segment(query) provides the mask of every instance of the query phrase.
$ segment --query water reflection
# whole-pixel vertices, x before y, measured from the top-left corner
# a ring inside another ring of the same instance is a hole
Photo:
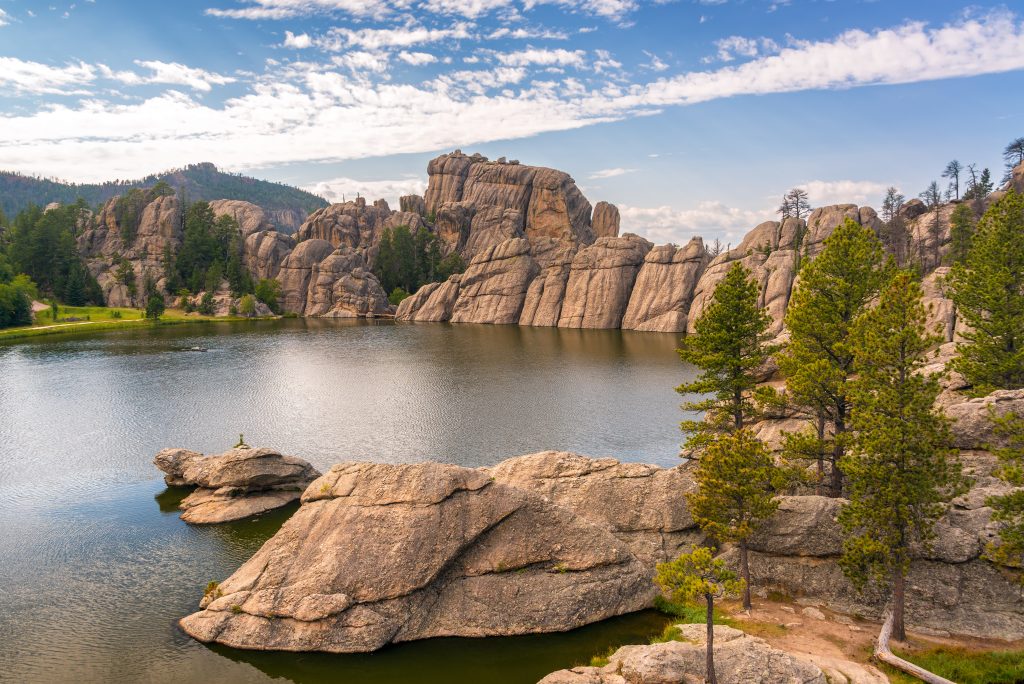
[[[207,581],[226,578],[287,520],[295,505],[250,520],[218,526],[190,527],[179,521],[177,505],[188,490],[165,487],[151,459],[161,447],[179,446],[207,452],[226,450],[243,431],[249,444],[273,446],[305,458],[322,470],[340,460],[355,458],[397,462],[431,458],[472,466],[489,465],[509,456],[552,448],[672,465],[677,461],[680,413],[674,387],[693,375],[677,361],[674,335],[488,326],[400,325],[387,322],[282,321],[139,328],[124,332],[48,338],[0,348],[0,669],[0,679],[24,682],[189,681],[247,682],[279,677],[296,681],[402,681],[535,681],[540,674],[578,662],[618,639],[633,640],[658,629],[652,616],[636,616],[567,634],[495,640],[445,640],[403,645],[367,657],[242,653],[204,647],[181,633],[176,620],[195,609]],[[182,351],[195,345],[210,350],[204,353]]]

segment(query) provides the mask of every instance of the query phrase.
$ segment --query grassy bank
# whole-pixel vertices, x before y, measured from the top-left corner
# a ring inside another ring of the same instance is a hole
[[[950,647],[922,648],[904,650],[893,649],[898,656],[928,670],[933,673],[960,684],[1015,684],[1024,681],[1024,651],[992,651]],[[879,666],[892,681],[899,684],[917,684],[919,680],[883,664]]]
[[[150,325],[169,325],[186,323],[215,321],[219,322],[259,320],[241,317],[217,317],[185,312],[180,309],[167,309],[157,322],[146,320],[143,312],[135,308],[112,307],[78,307],[61,305],[55,322],[50,309],[36,312],[33,326],[28,326],[0,329],[0,342],[50,335],[85,332],[130,329]]]

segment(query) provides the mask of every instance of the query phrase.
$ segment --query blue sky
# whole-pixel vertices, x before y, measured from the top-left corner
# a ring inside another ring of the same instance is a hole
[[[733,241],[770,214],[784,190],[807,186],[814,204],[850,201],[877,206],[887,184],[915,197],[953,158],[1001,173],[1000,149],[1024,133],[1024,8],[1015,4],[877,0],[217,0],[98,0],[56,1],[0,0],[0,168],[78,181],[131,178],[197,161],[212,161],[223,168],[307,187],[333,199],[361,194],[389,198],[424,190],[426,160],[454,147],[564,169],[572,174],[592,202],[608,199],[622,208],[624,228],[659,242],[687,240],[693,234]]]

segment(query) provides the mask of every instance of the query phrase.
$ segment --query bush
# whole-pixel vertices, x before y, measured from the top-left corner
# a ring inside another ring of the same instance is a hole
[[[205,292],[202,297],[199,304],[196,309],[200,314],[207,315],[214,315],[214,307],[213,294],[210,292]]]
[[[397,306],[401,301],[410,296],[410,294],[400,287],[396,287],[391,293],[388,298],[389,302],[393,305]]]
[[[254,291],[256,299],[264,303],[276,314],[280,314],[279,301],[281,294],[281,284],[275,279],[261,279],[256,286]]]
[[[120,319],[122,318],[122,314],[119,310],[115,310],[111,312],[110,317],[113,319]]]
[[[255,315],[256,311],[256,301],[254,296],[246,293],[239,301],[237,308],[237,313],[247,317],[251,317]]]
[[[158,320],[165,310],[165,304],[163,298],[157,294],[153,294],[148,298],[145,313],[145,318],[153,320]]]
[[[0,284],[0,328],[32,324],[31,300],[24,291],[14,284]]]

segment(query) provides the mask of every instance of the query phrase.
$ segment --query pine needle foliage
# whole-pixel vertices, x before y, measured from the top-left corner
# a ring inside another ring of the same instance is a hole
[[[683,384],[675,389],[681,394],[700,394],[708,396],[700,401],[683,403],[684,410],[705,412],[704,420],[682,422],[681,429],[690,434],[686,445],[690,448],[702,448],[712,441],[715,436],[740,430],[757,414],[751,394],[758,382],[757,371],[776,350],[768,344],[770,317],[758,304],[758,289],[749,271],[737,261],[717,286],[709,304],[695,323],[695,332],[684,338],[678,351],[682,360],[699,368],[702,372],[695,381]]]
[[[826,463],[830,472],[830,495],[842,495],[843,479],[839,463],[849,440],[848,432],[851,407],[848,384],[856,371],[851,334],[854,322],[890,277],[893,268],[881,242],[871,229],[848,219],[825,240],[823,252],[802,266],[785,318],[791,341],[778,357],[780,369],[786,378],[787,399],[811,416],[818,430],[811,430],[789,437],[783,453],[788,460],[811,458],[819,461],[819,477],[824,479]]]
[[[961,333],[964,342],[959,344],[953,366],[972,385],[974,394],[983,395],[995,389],[1012,389],[1024,387],[1024,195],[1011,191],[987,210],[975,229],[965,261],[954,266],[949,277],[951,295],[959,314],[967,325]]]
[[[840,566],[856,587],[863,588],[869,581],[891,589],[894,596],[894,637],[904,641],[904,580],[916,551],[927,549],[934,536],[934,526],[952,498],[967,490],[967,482],[955,457],[948,419],[933,405],[940,391],[937,376],[920,373],[940,337],[927,333],[922,288],[909,272],[899,272],[881,294],[878,305],[860,316],[851,335],[859,377],[851,383],[853,448],[840,462],[848,481],[849,501],[838,517],[845,534]]]
[[[993,519],[999,526],[999,540],[988,545],[987,554],[990,559],[1001,564],[1018,568],[1024,567],[1024,416],[1010,412],[1004,415],[992,415],[995,435],[1004,440],[1004,447],[989,446],[999,460],[999,466],[994,475],[1015,488],[1007,494],[989,497],[985,503],[993,509]],[[1024,584],[1024,574],[1018,580]]]
[[[744,608],[750,609],[750,580],[747,556],[747,541],[761,523],[775,512],[779,504],[773,493],[779,484],[779,474],[768,448],[748,430],[744,429],[731,435],[720,436],[707,446],[699,458],[694,478],[698,489],[685,495],[692,517],[704,531],[719,542],[738,542],[740,550],[740,569],[744,581],[743,598]]]

